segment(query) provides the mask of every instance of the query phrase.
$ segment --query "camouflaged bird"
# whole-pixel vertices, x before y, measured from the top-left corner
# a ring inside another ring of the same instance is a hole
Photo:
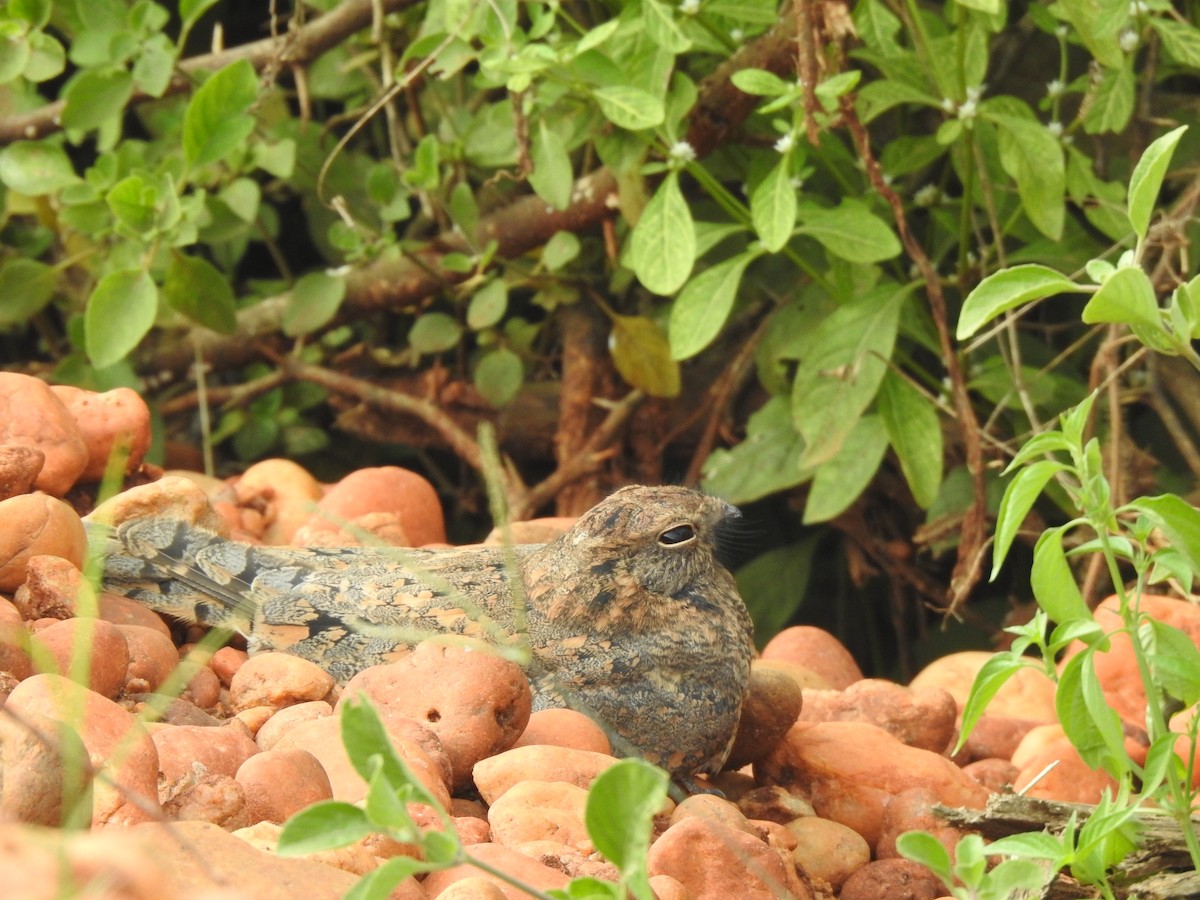
[[[717,529],[740,513],[725,502],[682,487],[625,487],[597,504],[558,539],[548,544],[432,550],[256,547],[219,537],[220,523],[198,490],[182,479],[166,479],[114,497],[88,518],[93,541],[105,556],[104,585],[175,618],[243,633],[251,652],[283,651],[309,659],[343,682],[363,668],[395,659],[421,638],[437,632],[509,643],[522,634],[532,655],[526,668],[535,690],[535,708],[568,705],[590,714],[607,727],[621,751],[640,754],[681,778],[718,771],[728,754],[749,684],[752,624],[732,577],[716,558]]]

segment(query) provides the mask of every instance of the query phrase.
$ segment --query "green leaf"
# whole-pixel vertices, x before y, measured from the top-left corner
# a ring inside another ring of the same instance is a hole
[[[963,7],[980,11],[989,15],[997,15],[1001,10],[1001,0],[956,0],[957,3]]]
[[[171,260],[162,285],[162,297],[169,306],[196,322],[224,334],[233,334],[237,327],[235,295],[227,277],[205,259],[176,252],[172,253]]]
[[[1132,62],[1127,60],[1117,67],[1104,69],[1091,104],[1084,117],[1084,130],[1090,134],[1123,132],[1130,121],[1134,107],[1136,82]]]
[[[1178,63],[1193,68],[1200,68],[1200,32],[1194,24],[1184,24],[1166,16],[1154,16],[1149,19],[1149,23],[1157,32],[1167,53]]]
[[[23,73],[24,77],[33,83],[41,83],[57,77],[66,69],[66,50],[56,38],[44,32],[34,32],[28,36],[30,54]]]
[[[804,511],[803,524],[808,525],[829,521],[846,510],[870,483],[878,469],[888,446],[887,430],[877,415],[866,415],[859,419],[846,435],[839,453],[818,468],[814,477]]]
[[[640,316],[613,315],[612,320],[613,327],[609,344],[612,357],[618,372],[626,382],[651,396],[668,398],[677,396],[681,389],[681,377],[678,363],[672,358],[668,340],[653,320]]]
[[[877,408],[914,499],[922,509],[928,509],[937,497],[943,475],[943,439],[936,406],[905,378],[889,370],[883,380],[877,400]]]
[[[542,249],[541,260],[548,270],[552,272],[558,272],[579,256],[581,249],[579,238],[570,231],[557,231],[546,243]]]
[[[676,22],[671,8],[657,0],[642,0],[642,21],[649,39],[669,53],[676,54],[686,52],[691,46],[691,42],[684,34]]]
[[[132,71],[133,79],[137,88],[152,97],[161,97],[169,86],[177,59],[177,52],[172,42],[165,35],[159,34],[151,38],[143,44]]]
[[[205,12],[216,4],[219,0],[179,0],[179,15],[189,29]]]
[[[982,280],[967,296],[960,311],[956,337],[961,341],[971,337],[990,321],[1005,312],[1029,302],[1062,293],[1081,291],[1081,287],[1060,273],[1048,267],[1035,264],[1026,264],[1003,269]]]
[[[766,641],[766,636],[778,633],[801,608],[814,570],[814,558],[820,543],[820,533],[818,532],[798,542],[769,550],[737,569],[735,575],[739,594],[743,597],[754,624],[760,644]]]
[[[768,175],[757,186],[750,198],[751,214],[755,230],[766,249],[772,252],[780,251],[791,236],[795,227],[798,207],[797,189],[792,182],[790,155],[784,154]]]
[[[1000,161],[1003,168],[1016,182],[1023,210],[1031,223],[1043,234],[1053,240],[1061,239],[1064,224],[1066,179],[1062,146],[1044,125],[1036,121],[1005,113],[989,112],[985,117],[999,126]]]
[[[1021,669],[1029,665],[1020,655],[1006,651],[994,655],[986,661],[976,674],[963,707],[959,737],[953,753],[960,752],[987,706],[1007,681]]]
[[[1125,509],[1137,511],[1147,516],[1166,537],[1175,551],[1183,555],[1194,572],[1200,574],[1200,511],[1174,494],[1165,494],[1154,497],[1142,497],[1128,504]]]
[[[72,130],[86,131],[97,128],[122,115],[133,91],[133,80],[130,74],[122,69],[94,69],[81,72],[69,82],[63,92],[64,106],[61,117],[62,127]]]
[[[84,318],[86,352],[94,367],[103,368],[116,363],[125,358],[138,344],[154,324],[158,302],[158,290],[148,273],[138,270],[127,269],[110,273],[99,281],[88,300]]]
[[[418,317],[409,333],[409,343],[418,353],[425,354],[444,352],[457,346],[462,334],[461,327],[452,316],[441,312],[428,312]]]
[[[396,856],[389,859],[362,877],[348,890],[341,900],[389,900],[401,882],[413,875],[445,867],[407,856]]]
[[[678,173],[671,171],[663,181],[643,211],[629,238],[628,264],[646,288],[658,294],[673,294],[684,284],[693,267],[696,254],[696,234],[690,211],[680,188]]]
[[[669,780],[665,772],[640,759],[623,759],[599,774],[589,790],[585,812],[585,822],[589,836],[598,851],[621,871],[622,882],[638,900],[653,900],[654,894],[649,885],[646,861],[652,835],[654,816],[660,812],[666,799]]]
[[[953,876],[950,856],[942,842],[929,833],[921,831],[906,831],[896,838],[896,850],[902,857],[916,862],[924,866],[949,885],[953,883]]]
[[[474,374],[474,384],[487,401],[494,407],[503,407],[515,398],[524,381],[524,366],[518,354],[504,346],[489,351],[482,356],[476,366]]]
[[[557,209],[562,210],[569,206],[573,187],[573,172],[566,145],[556,131],[549,127],[543,121],[538,124],[537,136],[531,148],[531,154],[534,167],[527,179],[538,196]]]
[[[640,88],[627,85],[612,85],[594,89],[593,95],[603,114],[608,120],[619,127],[634,131],[654,127],[663,123],[665,116],[665,108],[661,99]]]
[[[1117,323],[1163,330],[1162,318],[1155,293],[1148,276],[1140,267],[1128,266],[1116,270],[1089,300],[1081,314],[1082,321],[1087,324],[1108,323]]]
[[[13,35],[0,40],[0,84],[6,84],[20,77],[24,72],[31,58],[31,48],[29,40],[23,35]]]
[[[790,93],[795,90],[795,85],[785,81],[770,71],[754,68],[737,69],[730,78],[735,87],[747,94],[759,96],[780,96]]]
[[[1061,0],[1058,11],[1065,14],[1089,52],[1105,67],[1120,67],[1125,59],[1125,53],[1120,48],[1118,40],[1120,30],[1128,20],[1129,4],[1124,0]]]
[[[53,296],[58,280],[58,270],[35,260],[9,257],[0,268],[0,323],[0,327],[25,322],[44,308]]]
[[[1055,698],[1056,714],[1067,736],[1085,762],[1092,768],[1109,767],[1125,756],[1121,720],[1104,695],[1095,672],[1093,651],[1089,648],[1070,658],[1061,672]]]
[[[190,169],[222,161],[236,150],[242,148],[254,128],[254,119],[246,114],[257,98],[258,79],[251,63],[243,59],[229,65],[212,75],[195,93],[188,104],[184,117],[183,132],[183,147],[185,159]]]
[[[1019,470],[1005,489],[997,515],[996,532],[993,548],[993,564],[990,579],[995,579],[1019,530],[1033,505],[1051,478],[1067,468],[1064,464],[1051,460],[1038,460]]]
[[[1200,651],[1188,634],[1175,627],[1153,619],[1145,618],[1143,627],[1152,635],[1148,657],[1154,682],[1185,707],[1190,707],[1200,699]]]
[[[502,320],[508,305],[507,285],[502,279],[497,278],[489,281],[475,292],[468,304],[466,319],[468,327],[476,331],[492,327]]]
[[[800,465],[805,445],[792,422],[788,397],[775,396],[749,417],[746,438],[729,449],[716,449],[709,457],[704,466],[704,490],[739,504],[754,501],[770,494],[796,486],[811,477],[811,470],[803,470]]]
[[[1174,151],[1188,126],[1181,126],[1159,137],[1146,148],[1134,169],[1129,181],[1128,204],[1128,216],[1139,241],[1145,239],[1162,184]]]
[[[898,328],[901,308],[913,285],[897,289],[894,285],[886,284],[861,295],[837,308],[818,325],[812,336],[812,352],[801,361],[794,378],[792,390],[792,413],[796,428],[807,444],[801,465],[814,468],[835,457],[841,450],[844,440],[875,396],[890,359]]]
[[[363,809],[351,803],[330,800],[319,802],[307,807],[291,817],[284,825],[278,839],[277,854],[284,857],[298,856],[335,849],[349,845],[373,833],[374,829]]]
[[[759,255],[751,250],[729,258],[702,272],[688,282],[673,303],[669,321],[669,332],[672,358],[678,360],[688,359],[701,351],[711,343],[721,331],[732,309],[743,274],[749,263]]]
[[[1051,528],[1042,533],[1036,544],[1031,572],[1031,586],[1038,604],[1055,623],[1070,624],[1079,621],[1091,621],[1092,614],[1083,598],[1073,573],[1067,561],[1063,546],[1063,528]]]
[[[900,242],[890,227],[870,211],[866,203],[853,199],[844,199],[836,208],[826,208],[807,202],[798,204],[799,232],[813,237],[836,256],[849,261],[866,263],[882,261],[897,256],[901,250]]]
[[[61,145],[44,141],[18,141],[0,151],[0,180],[11,190],[29,196],[39,196],[53,193],[65,187],[82,182]]]
[[[141,237],[148,237],[155,231],[158,219],[158,206],[161,198],[158,186],[141,175],[135,173],[121,180],[110,189],[105,198],[107,204],[119,223],[129,231]]]
[[[323,272],[311,272],[298,279],[290,292],[289,299],[282,316],[283,332],[291,338],[312,332],[326,325],[336,314],[345,295],[346,287],[344,278]]]

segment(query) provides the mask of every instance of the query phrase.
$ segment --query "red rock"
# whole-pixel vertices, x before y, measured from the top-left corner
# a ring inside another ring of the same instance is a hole
[[[30,558],[27,565],[25,582],[14,593],[13,602],[27,621],[42,618],[68,619],[78,615],[95,614],[96,598],[94,591],[81,572],[73,563],[60,557],[43,555]]]
[[[506,894],[498,883],[482,875],[465,877],[461,880],[452,883],[436,894],[436,900],[506,900]]]
[[[248,659],[248,655],[245,651],[232,647],[223,647],[214,652],[209,664],[219,679],[222,685],[227,688],[231,686],[233,676]]]
[[[754,667],[773,670],[784,673],[793,679],[800,688],[804,689],[833,690],[832,685],[821,675],[800,664],[780,659],[759,659],[754,661]]]
[[[151,423],[150,410],[140,395],[128,388],[116,388],[103,393],[98,393],[69,386],[52,386],[51,390],[63,402],[87,448],[87,463],[79,477],[79,481],[96,482],[103,478],[111,456],[115,453],[124,458],[123,473],[135,472],[140,466],[151,443]]]
[[[318,504],[316,511],[305,524],[308,529],[338,530],[343,523],[371,513],[397,513],[402,529],[414,546],[445,542],[446,538],[443,513],[437,493],[431,484],[417,473],[396,466],[385,466],[376,468],[366,468],[350,473],[328,491]]]
[[[230,700],[234,711],[264,705],[280,708],[307,701],[324,699],[334,687],[335,682],[332,676],[312,662],[294,655],[270,651],[250,657],[236,672],[230,684]]]
[[[551,840],[586,853],[594,852],[584,821],[584,814],[587,801],[587,791],[574,785],[558,782],[529,780],[516,785],[499,798],[489,809],[488,820],[494,842],[512,848],[530,841]]]
[[[896,848],[896,839],[903,833],[913,830],[921,830],[929,833],[939,840],[953,857],[955,847],[964,834],[961,830],[951,827],[933,813],[933,809],[939,802],[934,794],[927,789],[918,787],[903,791],[893,797],[885,809],[880,837],[874,849],[875,859],[900,858]]]
[[[796,846],[791,853],[798,869],[814,879],[824,880],[836,891],[841,887],[849,876],[871,860],[871,849],[865,839],[851,828],[834,821],[814,816],[795,819],[786,826],[796,838]]]
[[[727,769],[739,769],[766,756],[783,737],[800,715],[803,701],[802,691],[794,679],[786,673],[763,665],[759,659],[752,663],[748,697],[743,706],[734,743],[725,765]]]
[[[221,686],[219,680],[214,672],[208,667],[185,659],[178,666],[190,675],[181,696],[202,709],[214,709],[219,703]]]
[[[78,516],[69,505],[44,493],[39,492],[17,496],[0,502],[0,522],[5,523],[0,533],[0,592],[12,592],[26,580],[28,564],[33,557],[44,555],[60,557],[68,561],[77,568],[83,565],[86,552],[86,533]]]
[[[1010,759],[1017,746],[1029,731],[1043,723],[1033,720],[1012,718],[1007,716],[985,714],[978,719],[964,746],[954,758],[959,765],[965,765],[971,761],[995,758]]]
[[[1014,784],[1021,771],[1008,760],[1000,758],[988,758],[974,761],[962,767],[964,772],[990,792],[997,793]]]
[[[129,650],[124,636],[118,627],[104,620],[89,618],[73,618],[58,621],[38,631],[33,640],[35,648],[39,647],[48,654],[43,665],[38,651],[34,650],[35,668],[55,674],[80,679],[84,685],[99,694],[110,699],[116,698],[124,687],[129,663]]]
[[[138,486],[122,492],[100,504],[88,517],[89,521],[115,526],[133,519],[159,516],[180,520],[227,537],[229,532],[224,520],[213,511],[204,492],[190,480],[180,477],[164,477],[155,482]]]
[[[513,746],[550,745],[584,750],[611,755],[611,744],[602,727],[583,713],[567,708],[546,708],[532,713],[526,727]]]
[[[775,635],[762,650],[762,658],[766,660],[777,660],[796,663],[818,674],[834,689],[846,688],[863,677],[861,670],[851,654],[833,635],[822,629],[812,626],[799,625],[787,628]]]
[[[757,836],[757,831],[736,804],[722,797],[709,794],[694,794],[683,799],[670,815],[669,823],[673,825],[687,818],[695,817],[748,834]]]
[[[87,751],[75,730],[64,723],[36,712],[27,712],[19,719],[9,715],[0,715],[0,806],[5,816],[27,823],[54,826],[64,825],[73,819],[75,825],[86,825],[92,821],[92,800],[85,788]],[[74,803],[64,806],[64,793],[74,798]]]
[[[309,548],[326,547],[348,548],[365,546],[412,547],[413,543],[403,525],[402,516],[394,512],[377,512],[366,514],[341,522],[339,528],[331,529],[327,521],[311,519],[294,531],[291,543],[296,546]]]
[[[269,511],[266,517],[265,528],[247,530],[257,530],[265,543],[275,545],[290,544],[296,530],[312,515],[315,504],[321,499],[323,492],[320,484],[305,468],[289,460],[276,458],[261,461],[249,467],[235,483],[234,492],[241,507],[256,504]]]
[[[20,613],[10,601],[0,597],[0,673],[7,673],[19,681],[27,677],[33,670],[30,655],[30,638]]]
[[[317,700],[302,703],[276,710],[256,732],[256,742],[262,751],[273,749],[280,737],[297,724],[333,715],[333,708],[327,701]]]
[[[807,900],[811,895],[788,868],[778,854],[764,842],[750,835],[698,817],[687,817],[669,827],[651,846],[647,860],[649,875],[669,875],[680,882],[693,900],[715,900],[736,897],[746,900],[773,900],[780,897],[792,897]]]
[[[129,598],[102,590],[97,599],[98,617],[117,625],[132,625],[151,629],[168,638],[172,637],[170,630],[161,616],[147,607]]]
[[[1013,784],[1014,789],[1029,796],[1057,800],[1062,802],[1096,804],[1106,789],[1111,795],[1116,793],[1117,783],[1108,773],[1088,766],[1065,736],[1053,737],[1053,733],[1060,726],[1045,726],[1046,730],[1034,729],[1014,754],[1014,765],[1019,766],[1020,772]]]
[[[75,484],[87,463],[87,448],[70,413],[46,383],[32,376],[0,371],[0,444],[34,447],[44,453],[45,461],[34,482],[37,489],[53,496],[62,496]]]
[[[505,545],[541,544],[551,542],[559,537],[572,527],[576,521],[576,517],[544,517],[510,523],[506,528],[495,528],[487,535],[482,543],[486,545]]]
[[[228,831],[233,831],[252,824],[241,785],[229,775],[198,771],[168,787],[162,802],[163,813],[170,819],[177,821],[197,821],[215,824]]]
[[[146,730],[132,715],[112,701],[57,675],[41,674],[31,676],[20,683],[8,698],[6,708],[20,715],[37,714],[67,722],[78,732],[89,753],[91,766],[103,769],[109,778],[94,781],[94,825],[127,825],[149,820],[158,806],[157,778],[158,764],[156,748]]]
[[[312,754],[300,749],[266,751],[248,757],[237,770],[236,779],[243,788],[250,820],[280,823],[309,805],[334,797],[327,774],[319,761]]]
[[[987,714],[1039,721],[1052,721],[1056,719],[1054,702],[1055,684],[1045,673],[1031,666],[1021,667],[1005,684],[988,705]],[[962,651],[938,658],[925,667],[910,683],[911,687],[940,687],[952,694],[960,710],[964,705],[973,681],[979,670],[994,655],[985,651]]]
[[[818,815],[838,821],[858,831],[873,847],[880,837],[884,810],[894,796],[912,787],[927,787],[944,805],[983,808],[988,793],[949,760],[933,752],[907,746],[876,726],[858,722],[797,723],[769,757],[755,767],[756,775],[765,782],[780,784],[809,798]]]
[[[803,798],[795,795],[778,785],[770,785],[746,790],[736,799],[737,807],[747,819],[768,821],[781,824],[787,824],[799,818],[815,816],[815,812],[810,804]]]
[[[37,447],[0,443],[0,501],[22,494],[30,492],[45,462],[45,453]]]
[[[190,775],[197,764],[208,772],[233,777],[247,760],[258,752],[258,747],[240,721],[218,727],[188,726],[169,726],[154,730],[151,735],[158,752],[160,773],[168,784]]]
[[[155,692],[165,683],[175,668],[178,660],[176,648],[170,639],[157,630],[138,625],[115,625],[126,640],[129,658],[123,690],[127,694]]]
[[[690,900],[690,896],[685,886],[679,880],[667,875],[654,875],[649,878],[649,883],[656,900]]]
[[[514,785],[521,781],[531,779],[566,782],[587,789],[600,773],[615,764],[616,759],[612,756],[576,749],[538,745],[512,749],[480,761],[473,769],[474,781],[480,795],[486,803],[492,804]]]
[[[546,891],[565,888],[570,879],[565,873],[551,868],[521,853],[494,843],[473,844],[469,855],[539,890]],[[430,873],[423,883],[426,895],[432,898],[438,897],[454,883],[468,879],[483,878],[499,887],[505,900],[528,900],[528,894],[523,890],[469,864]]]
[[[914,900],[936,900],[946,894],[946,887],[930,871],[920,864],[904,859],[889,859],[868,863],[849,877],[843,885],[839,900]]]
[[[955,735],[957,709],[953,697],[942,688],[908,688],[882,679],[865,679],[856,682],[842,691],[809,690],[804,693],[804,707],[799,720],[812,722],[835,721],[856,721],[874,723],[907,745],[940,753],[948,748]]]
[[[456,831],[462,844],[468,845],[492,841],[490,826],[486,818],[482,818],[471,816],[453,816]]]
[[[453,645],[423,640],[412,652],[391,663],[371,667],[356,674],[345,686],[342,698],[353,698],[361,691],[370,698],[382,716],[413,719],[424,724],[437,735],[450,758],[453,772],[452,789],[456,790],[469,783],[475,763],[511,747],[528,724],[532,699],[528,680],[518,665],[502,659],[486,647]]]

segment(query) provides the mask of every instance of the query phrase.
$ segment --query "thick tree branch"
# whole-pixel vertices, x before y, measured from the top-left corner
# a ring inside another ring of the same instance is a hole
[[[201,71],[216,70],[243,59],[249,60],[258,72],[271,65],[290,66],[306,64],[370,24],[372,20],[373,0],[346,0],[328,13],[309,23],[277,38],[268,38],[213,53],[188,58],[179,63],[177,72],[166,89],[166,95],[184,92],[192,87],[194,74]],[[61,117],[65,104],[61,99],[24,114],[0,119],[0,146],[20,140],[34,140],[61,130]],[[413,5],[417,0],[379,0],[384,12],[393,12]],[[134,104],[159,99],[139,91],[132,96],[130,103]]]

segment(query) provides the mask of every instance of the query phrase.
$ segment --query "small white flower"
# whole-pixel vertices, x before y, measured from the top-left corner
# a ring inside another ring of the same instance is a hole
[[[1054,33],[1057,38],[1064,39],[1068,36],[1069,32],[1067,25],[1060,25],[1055,28]]]
[[[1134,17],[1145,16],[1149,11],[1149,5],[1143,0],[1133,0],[1135,1],[1130,3],[1129,12],[1129,16]]]
[[[925,184],[914,193],[913,200],[918,206],[929,207],[935,204],[940,198],[940,190],[935,184]]]
[[[968,265],[973,266],[977,265],[979,261],[978,255],[973,251],[969,250],[966,254],[965,259]]]
[[[957,113],[959,119],[965,121],[971,121],[976,115],[978,111],[978,105],[975,100],[969,99],[959,106]]]
[[[1062,138],[1064,131],[1064,127],[1062,122],[1057,120],[1053,120],[1046,124],[1047,129],[1052,136],[1056,138]]]
[[[700,0],[681,0],[679,7],[681,13],[687,15],[694,15],[699,12],[700,4]]]
[[[736,43],[739,43],[744,40],[745,36],[744,30],[740,28],[732,28],[729,34],[730,39]]]
[[[893,183],[893,177],[886,173],[881,173],[881,179],[884,185],[889,186]]]
[[[967,101],[974,103],[978,101],[982,96],[986,88],[986,84],[981,84],[973,87],[968,87],[966,91]]]
[[[954,113],[956,106],[955,101],[949,97],[943,97],[940,104],[941,108],[948,113]]]
[[[696,159],[697,155],[693,146],[688,142],[684,140],[679,140],[672,145],[669,151],[669,155],[674,159],[686,161],[692,161]]]
[[[1047,95],[1053,99],[1062,96],[1065,90],[1065,85],[1062,80],[1056,78],[1047,83],[1046,88]]]
[[[1119,45],[1122,51],[1129,53],[1133,52],[1138,46],[1140,41],[1137,32],[1131,29],[1127,29],[1121,33],[1119,40]]]
[[[1060,139],[1064,145],[1068,145],[1073,144],[1074,140],[1074,135],[1066,134]]]
[[[789,152],[793,148],[795,140],[793,133],[789,132],[780,137],[774,144],[774,149],[781,154]]]
[[[795,175],[790,178],[789,183],[794,190],[799,191],[803,187],[804,179]]]

